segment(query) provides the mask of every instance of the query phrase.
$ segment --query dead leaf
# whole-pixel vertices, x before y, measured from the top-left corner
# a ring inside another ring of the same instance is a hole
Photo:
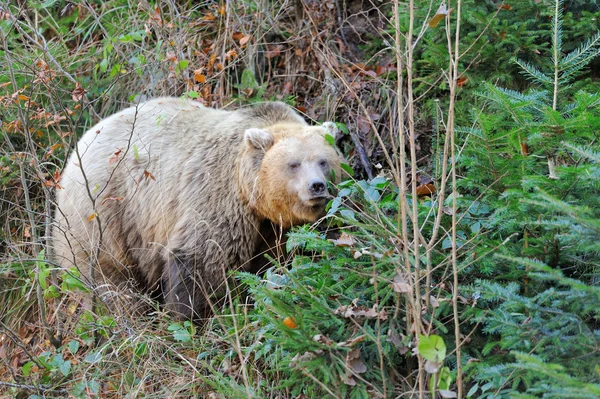
[[[363,361],[360,358],[360,349],[355,349],[347,353],[346,358],[346,365],[353,373],[360,374],[367,372],[367,368]]]
[[[268,45],[265,53],[265,57],[268,59],[270,59],[274,57],[279,56],[281,52],[281,47],[277,45]]]
[[[122,151],[121,149],[117,149],[113,155],[109,160],[109,165],[111,165],[119,161],[119,157]]]
[[[87,219],[88,222],[90,222],[97,216],[96,213],[92,213]]]
[[[461,87],[465,86],[468,81],[468,79],[464,76],[457,79],[457,84],[460,88]]]
[[[334,244],[339,247],[349,247],[355,245],[355,241],[354,241],[353,237],[346,233],[342,233],[338,239],[334,240],[333,241]]]
[[[377,318],[380,320],[387,320],[388,316],[385,308],[380,311],[377,310],[377,306],[375,303],[372,308],[368,308],[363,306],[357,306],[358,299],[354,299],[350,305],[343,305],[339,307],[333,312],[337,315],[340,315],[345,318],[358,318],[363,317],[372,319]]]
[[[23,236],[26,238],[30,238],[31,237],[30,226],[25,225]]]
[[[436,362],[428,360],[426,360],[424,366],[425,371],[430,374],[434,374],[438,372],[442,365],[442,363],[440,362]]]
[[[418,186],[417,185],[416,192],[418,196],[426,196],[431,195],[431,194],[436,192],[436,188],[435,187],[432,183],[427,183],[429,184],[422,184]]]
[[[251,35],[247,35],[239,39],[239,44],[242,46],[246,44],[251,38]]]
[[[174,52],[172,51],[167,51],[166,56],[167,60],[175,62],[176,60],[177,62],[177,58]]]
[[[318,342],[324,345],[329,346],[333,345],[335,342],[324,335],[320,334],[318,334],[313,337],[313,341]]]
[[[198,69],[194,71],[194,80],[199,83],[205,83],[206,79],[206,76],[203,74],[201,69]]]
[[[154,11],[152,15],[150,15],[150,20],[154,21],[158,26],[162,26],[162,18],[161,11],[160,7],[155,7]]]
[[[339,343],[338,344],[339,347],[352,347],[361,342],[365,340],[366,336],[366,335],[363,334],[355,338]]]
[[[147,180],[149,178],[155,181],[156,180],[155,178],[149,171],[145,170],[144,171],[144,179]]]
[[[392,282],[392,287],[395,292],[400,293],[410,293],[412,292],[412,288],[409,281],[408,276],[408,275],[399,271],[398,271]]]
[[[287,95],[292,91],[293,85],[291,81],[287,81],[283,86],[282,93],[283,95]]]
[[[80,86],[79,82],[76,82],[76,88],[73,90],[72,95],[72,99],[76,102],[81,102],[85,93],[85,90]]]
[[[428,22],[429,28],[433,28],[437,27],[440,22],[445,19],[445,18],[449,13],[446,6],[445,2],[442,2],[433,18]]]

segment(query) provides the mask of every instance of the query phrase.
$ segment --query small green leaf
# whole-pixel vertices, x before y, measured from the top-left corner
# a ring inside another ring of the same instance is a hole
[[[100,385],[96,380],[92,380],[88,382],[87,385],[88,388],[91,393],[97,395],[99,391],[100,387]]]
[[[71,368],[71,361],[68,360],[63,362],[59,365],[59,370],[65,377],[69,375]]]
[[[344,218],[349,220],[356,221],[355,214],[352,210],[344,209],[340,211],[340,215]]]
[[[38,272],[38,281],[43,290],[47,289],[48,285],[47,284],[47,279],[50,273],[50,271],[45,261],[45,251],[43,248],[39,253],[37,259],[36,264]]]
[[[349,196],[352,192],[352,190],[348,188],[344,188],[338,192],[338,197],[345,197]]]
[[[43,297],[46,299],[56,298],[60,297],[60,293],[58,287],[53,285],[52,285],[47,288],[48,289],[43,290]]]
[[[341,204],[341,200],[342,201],[340,197],[336,197],[330,202],[329,202],[327,206],[328,210],[327,215],[333,215],[338,209]]]
[[[332,146],[335,146],[335,138],[331,135],[328,132],[324,137],[327,142]]]
[[[136,144],[134,142],[133,147],[134,159],[137,160],[139,160],[139,154],[138,149]]]
[[[445,359],[446,355],[446,346],[443,340],[440,336],[432,334],[431,336],[419,335],[419,341],[418,348],[419,352],[424,359],[440,363]]]
[[[349,134],[349,131],[346,125],[342,123],[338,122],[335,122],[337,128],[345,134]]]
[[[75,355],[79,349],[80,348],[80,344],[79,341],[75,340],[71,340],[67,345],[68,348],[71,353],[71,354]]]
[[[113,77],[120,73],[121,69],[121,64],[117,63],[118,64],[113,65],[112,69],[111,67],[111,73],[110,71],[109,77]]]
[[[181,70],[185,69],[189,65],[189,61],[187,60],[181,60],[178,65],[179,70]]]
[[[141,342],[140,344],[139,342],[134,352],[135,356],[139,358],[143,356],[147,353],[148,347],[147,343],[145,342]]]
[[[22,372],[24,377],[28,377],[30,373],[32,368],[35,364],[33,361],[29,361],[22,366]]]
[[[189,91],[184,93],[184,96],[186,96],[192,99],[196,99],[199,98],[199,93],[195,91]]]
[[[467,398],[469,398],[473,396],[478,391],[479,387],[478,383],[475,383],[468,392],[467,394]]]
[[[63,274],[62,279],[61,290],[64,292],[73,292],[78,291],[87,292],[88,289],[84,282],[80,279],[78,269],[73,268]]]
[[[353,176],[354,174],[354,170],[348,165],[344,163],[341,163],[340,165],[341,167],[348,175]]]
[[[137,32],[132,33],[131,37],[132,35],[133,40],[138,41],[143,41],[144,36],[142,34],[140,31],[135,31]]]
[[[105,58],[100,62],[99,67],[102,72],[106,72],[108,69],[108,59]]]
[[[179,329],[181,330],[178,330],[173,333],[173,337],[176,341],[181,342],[188,342],[191,340],[191,336],[188,330],[184,329]]]
[[[93,352],[88,354],[84,359],[85,362],[90,363],[97,363],[102,357],[101,353],[98,350],[97,352]]]

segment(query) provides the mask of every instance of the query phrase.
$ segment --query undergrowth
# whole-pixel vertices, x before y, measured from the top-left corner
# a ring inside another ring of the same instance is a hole
[[[0,392],[6,396],[24,398],[54,397],[359,398],[417,397],[520,398],[594,398],[600,396],[599,259],[600,122],[597,71],[599,8],[579,1],[485,3],[470,1],[441,4],[374,4],[359,1],[187,2],[111,2],[21,2],[0,4],[0,102],[2,109],[0,156],[1,217],[0,248]],[[172,319],[154,300],[132,291],[151,309],[143,317],[127,309],[91,313],[85,305],[90,292],[75,270],[62,271],[53,263],[50,236],[54,191],[60,189],[60,171],[77,138],[92,124],[129,104],[162,95],[182,95],[213,107],[241,106],[267,100],[286,101],[312,121],[337,120],[345,135],[336,144],[345,154],[352,179],[340,183],[319,225],[297,227],[286,236],[287,255],[260,275],[232,271],[228,293],[201,324]]]

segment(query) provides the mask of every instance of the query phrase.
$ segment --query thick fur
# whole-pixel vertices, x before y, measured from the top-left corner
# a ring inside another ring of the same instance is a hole
[[[323,127],[311,127],[289,107],[280,103],[268,103],[235,111],[209,109],[191,101],[177,98],[159,98],[110,116],[86,132],[69,159],[60,182],[62,188],[57,193],[56,227],[54,231],[55,252],[58,262],[66,268],[77,266],[85,277],[90,277],[90,265],[94,265],[95,283],[119,286],[131,282],[148,290],[161,289],[167,308],[185,317],[192,317],[206,306],[207,296],[222,286],[229,268],[247,266],[260,241],[260,225],[269,220],[287,229],[294,224],[314,221],[322,215],[325,201],[313,195],[316,184],[332,170],[340,177],[339,157],[334,149],[325,142]]]

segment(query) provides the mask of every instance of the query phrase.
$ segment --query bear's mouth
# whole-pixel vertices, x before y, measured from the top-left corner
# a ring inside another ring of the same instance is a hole
[[[327,203],[328,201],[328,197],[324,196],[319,196],[317,197],[313,197],[306,201],[307,205],[312,208],[320,208],[324,207]]]

